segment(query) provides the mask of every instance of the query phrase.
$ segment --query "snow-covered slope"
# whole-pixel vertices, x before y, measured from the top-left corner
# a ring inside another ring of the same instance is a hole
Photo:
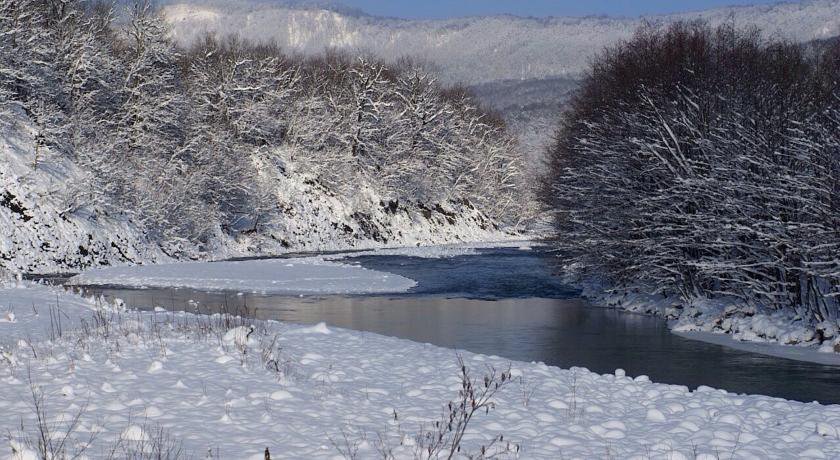
[[[97,195],[98,191],[85,189],[84,173],[69,157],[59,155],[42,145],[36,148],[37,129],[23,110],[14,104],[0,110],[0,235],[0,272],[57,272],[128,263],[164,262],[171,259],[155,244],[149,241],[128,214],[113,215],[105,197],[100,206],[87,205],[74,209],[81,196],[87,204],[89,195]],[[200,259],[269,254],[298,250],[327,250],[497,240],[507,237],[493,222],[467,202],[424,203],[384,201],[372,192],[359,194],[351,200],[341,198],[305,174],[287,172],[276,180],[276,199],[284,214],[265,232],[258,234],[239,233],[234,237],[221,231],[204,249],[187,252],[194,258]]]
[[[517,135],[527,166],[536,172],[542,168],[543,153],[548,144],[555,129],[558,115],[569,100],[580,83],[579,80],[560,77],[553,77],[544,79],[508,80],[478,84],[471,87],[477,99],[503,116],[510,130]]]
[[[122,262],[157,261],[167,258],[157,249],[149,245],[126,217],[110,216],[98,209],[87,209],[82,212],[65,212],[79,195],[95,192],[90,190],[80,190],[76,187],[83,173],[71,161],[53,156],[49,150],[43,147],[36,148],[36,129],[18,106],[11,106],[0,118],[0,270],[32,272],[60,271],[70,268],[84,268]]]
[[[283,6],[289,3],[235,3],[231,6],[222,6],[209,0],[194,0],[166,6],[164,11],[177,39],[187,43],[206,31],[237,33],[244,37],[257,40],[273,39],[283,47],[306,53],[322,52],[326,47],[368,51],[387,59],[393,59],[408,55],[426,60],[438,68],[444,79],[451,82],[458,81],[471,84],[506,79],[525,79],[580,75],[586,68],[592,56],[604,47],[630,36],[643,21],[660,23],[683,19],[704,18],[715,24],[733,20],[739,25],[756,25],[769,34],[799,41],[806,41],[840,35],[840,0],[818,0],[762,6],[737,7],[646,18],[606,18],[602,17],[537,19],[504,16],[425,21],[388,19],[310,7]]]
[[[303,174],[299,174],[290,169],[277,179],[276,192],[279,207],[284,210],[284,215],[267,235],[252,237],[241,233],[235,241],[225,240],[218,242],[221,246],[214,249],[217,254],[234,256],[239,254],[274,253],[285,250],[335,250],[351,248],[372,248],[386,246],[412,246],[472,241],[497,240],[506,236],[493,222],[469,203],[455,202],[432,204],[383,200],[370,190],[354,196],[352,200],[343,199],[318,182]]]

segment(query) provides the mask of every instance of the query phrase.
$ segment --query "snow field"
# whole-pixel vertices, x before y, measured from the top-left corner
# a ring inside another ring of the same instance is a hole
[[[25,282],[17,282],[13,281],[5,285],[0,281],[0,347],[13,343],[20,339],[39,341],[49,340],[60,334],[64,330],[71,331],[78,328],[82,319],[88,320],[94,310],[98,308],[104,308],[108,306],[95,299],[87,299],[67,292],[60,288]]]
[[[81,413],[67,452],[75,452],[95,434],[84,454],[89,458],[107,458],[114,450],[119,458],[157,443],[202,458],[261,458],[267,446],[275,458],[342,458],[341,451],[356,450],[359,458],[379,458],[379,450],[389,449],[396,458],[418,458],[418,436],[439,420],[448,401],[457,399],[461,383],[455,351],[372,334],[335,329],[324,325],[302,326],[271,322],[256,322],[221,316],[113,311],[102,315],[99,328],[69,332],[52,341],[27,341],[24,330],[2,331],[9,343],[0,362],[0,432],[11,434],[0,441],[0,458],[27,458],[9,454],[33,451],[36,426],[30,377],[53,432],[60,436]],[[792,458],[837,458],[840,454],[840,406],[821,406],[759,396],[737,395],[703,387],[693,392],[682,386],[655,384],[644,376],[598,375],[581,368],[565,370],[536,363],[510,362],[502,358],[462,353],[470,374],[480,382],[489,366],[509,371],[513,379],[494,396],[495,410],[476,414],[464,435],[463,451],[473,453],[499,435],[519,448],[519,458]],[[40,289],[18,289],[18,299]]]

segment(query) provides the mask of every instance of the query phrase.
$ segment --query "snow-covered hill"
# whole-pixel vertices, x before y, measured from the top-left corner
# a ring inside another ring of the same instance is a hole
[[[146,241],[126,216],[109,216],[100,209],[89,208],[81,212],[67,212],[73,205],[73,201],[82,195],[97,192],[92,190],[81,190],[76,186],[82,182],[83,172],[69,160],[51,156],[47,148],[36,148],[36,132],[33,125],[20,107],[13,104],[0,118],[0,216],[0,272],[7,271],[41,272],[85,268],[122,262],[157,261],[166,259],[162,252]]]
[[[74,203],[99,192],[82,188],[84,171],[68,158],[53,154],[47,147],[37,147],[37,130],[24,111],[17,104],[0,109],[0,257],[0,272],[19,272],[40,273],[70,271],[127,263],[162,262],[171,260],[156,243],[150,241],[133,221],[130,214],[111,215],[104,208],[86,205],[75,210]],[[300,250],[326,250],[493,240],[507,237],[493,222],[470,204],[462,202],[430,203],[382,201],[373,192],[347,201],[303,173],[289,173],[278,178],[275,193],[286,213],[269,232],[257,234],[239,233],[234,237],[220,231],[207,248],[192,250],[193,257],[206,259],[269,254]]]
[[[585,70],[592,56],[604,47],[630,36],[642,22],[664,23],[676,20],[703,18],[714,24],[732,21],[739,25],[756,25],[769,34],[803,42],[840,35],[840,0],[818,0],[762,6],[736,7],[645,18],[606,18],[602,17],[537,19],[503,16],[440,20],[404,20],[373,17],[334,8],[324,9],[308,4],[282,2],[221,4],[212,0],[194,0],[165,6],[164,11],[178,40],[188,42],[207,31],[239,34],[244,37],[257,40],[270,39],[287,48],[306,53],[322,52],[326,48],[368,51],[386,59],[395,59],[406,55],[421,58],[438,68],[445,81],[473,84],[506,79],[530,79],[562,76],[577,77]]]
[[[470,87],[477,99],[503,116],[510,130],[517,135],[527,166],[533,170],[539,170],[544,151],[550,141],[559,113],[568,101],[579,84],[579,80],[561,77],[553,77],[542,79],[516,80],[505,80],[479,84]]]

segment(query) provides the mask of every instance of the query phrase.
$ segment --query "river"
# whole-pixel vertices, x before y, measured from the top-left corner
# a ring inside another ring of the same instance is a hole
[[[512,248],[479,249],[472,253],[445,258],[426,258],[398,255],[351,255],[344,261],[369,268],[394,273],[416,280],[419,284],[408,293],[385,296],[350,296],[296,297],[196,291],[188,289],[144,289],[88,287],[85,292],[123,300],[129,306],[147,310],[155,307],[196,312],[238,311],[257,318],[306,323],[325,322],[332,326],[376,333],[521,361],[539,361],[559,367],[585,367],[600,373],[612,373],[619,367],[632,376],[646,375],[656,382],[679,384],[694,388],[704,385],[739,393],[762,394],[807,402],[840,403],[840,368],[774,357],[684,338],[670,333],[664,320],[589,305],[574,287],[565,285],[553,272],[556,267],[551,253],[537,246],[528,250]]]

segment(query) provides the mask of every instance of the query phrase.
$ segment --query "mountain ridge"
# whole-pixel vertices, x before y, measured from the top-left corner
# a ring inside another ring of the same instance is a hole
[[[365,13],[347,14],[329,8],[332,2],[242,2],[246,7],[229,8],[213,6],[219,3],[198,1],[165,4],[163,11],[177,41],[188,43],[208,31],[222,35],[235,33],[252,40],[273,40],[285,48],[306,54],[321,53],[326,47],[373,54],[387,60],[410,56],[429,62],[440,72],[442,82],[449,83],[479,84],[493,81],[558,77],[575,78],[582,75],[595,53],[607,46],[630,37],[635,29],[644,22],[663,24],[678,20],[704,19],[714,24],[733,21],[737,24],[756,25],[769,34],[803,42],[840,35],[840,0],[814,0],[806,2],[720,8],[709,10],[639,18],[577,17],[530,18],[507,15],[417,20],[371,16]]]

